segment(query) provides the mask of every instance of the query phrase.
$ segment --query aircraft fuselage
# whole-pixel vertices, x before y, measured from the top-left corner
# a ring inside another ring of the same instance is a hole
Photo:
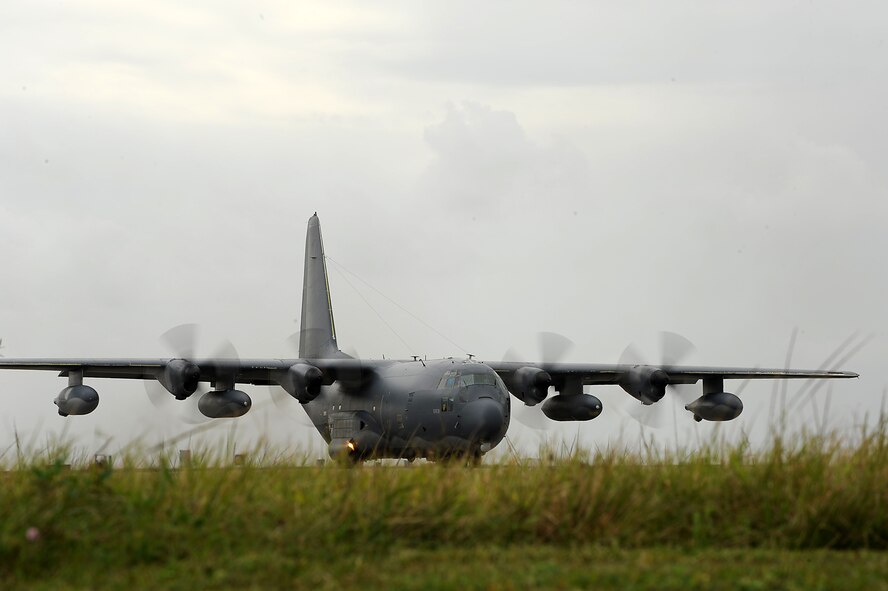
[[[395,361],[377,368],[371,380],[350,387],[339,381],[322,388],[318,397],[303,406],[316,427],[327,442],[332,456],[345,456],[363,459],[375,457],[413,458],[418,457],[443,458],[454,456],[477,456],[493,448],[503,439],[509,425],[510,411],[509,393],[497,374],[486,365],[455,359],[429,361]]]

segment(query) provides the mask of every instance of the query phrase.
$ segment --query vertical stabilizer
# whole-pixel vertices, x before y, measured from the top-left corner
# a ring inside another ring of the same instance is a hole
[[[299,357],[305,359],[338,357],[343,356],[337,345],[327,271],[319,219],[316,213],[309,219],[306,239],[302,306],[300,334]]]

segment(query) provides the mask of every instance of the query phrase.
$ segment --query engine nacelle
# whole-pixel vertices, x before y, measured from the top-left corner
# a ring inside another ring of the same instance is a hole
[[[174,359],[166,364],[164,368],[157,378],[161,385],[173,395],[178,400],[183,400],[187,398],[197,390],[201,375],[200,368],[195,364],[183,359]]]
[[[63,416],[74,415],[85,415],[91,413],[97,408],[99,401],[99,397],[97,391],[92,387],[80,384],[66,387],[57,395],[53,402],[57,405],[59,415]]]
[[[245,392],[233,389],[219,391],[210,391],[201,396],[198,402],[198,408],[203,415],[209,418],[234,418],[242,416],[250,410],[252,403],[251,399]]]
[[[698,421],[702,420],[713,421],[725,421],[732,420],[739,416],[744,408],[742,402],[735,394],[724,392],[713,392],[704,395],[684,407],[694,414],[694,418]]]
[[[603,409],[602,403],[597,397],[586,394],[562,394],[550,398],[543,403],[541,410],[549,419],[557,421],[585,421],[593,419],[600,415]]]
[[[290,367],[282,377],[279,382],[282,388],[301,403],[305,404],[315,399],[320,394],[323,379],[323,375],[320,369],[314,366],[302,363],[297,363]]]
[[[619,381],[619,386],[630,395],[645,404],[652,404],[658,402],[665,394],[666,387],[669,383],[669,375],[664,371],[656,367],[640,365],[631,368]]]
[[[548,390],[553,382],[550,374],[544,370],[534,367],[521,367],[505,380],[508,390],[515,396],[529,406],[533,406],[544,400],[548,395]]]

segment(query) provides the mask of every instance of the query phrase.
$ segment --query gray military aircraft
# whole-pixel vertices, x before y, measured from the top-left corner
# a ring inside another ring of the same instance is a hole
[[[598,398],[583,391],[585,386],[615,384],[646,406],[661,401],[668,385],[702,383],[702,395],[685,407],[697,421],[729,421],[739,416],[744,406],[737,396],[725,391],[724,380],[852,378],[858,374],[838,371],[676,366],[672,365],[562,363],[549,361],[516,361],[482,362],[473,359],[411,360],[361,360],[342,353],[338,346],[319,220],[316,214],[309,219],[305,250],[299,359],[161,358],[157,359],[0,359],[0,369],[58,371],[68,384],[53,400],[61,416],[90,414],[99,406],[97,390],[83,383],[84,378],[118,378],[156,381],[177,400],[183,401],[196,392],[201,382],[211,383],[211,390],[199,396],[198,409],[210,419],[241,417],[252,408],[251,397],[235,387],[239,384],[279,386],[299,402],[328,444],[330,456],[357,461],[372,458],[477,459],[502,441],[510,424],[510,394],[528,406],[540,405],[545,417],[554,421],[585,421],[599,417],[604,406]]]

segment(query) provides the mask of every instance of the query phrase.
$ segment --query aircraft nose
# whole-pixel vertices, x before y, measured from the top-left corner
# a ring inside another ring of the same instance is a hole
[[[490,398],[484,397],[468,403],[461,414],[461,423],[471,438],[483,441],[488,441],[498,436],[505,424],[504,409],[502,404]]]

